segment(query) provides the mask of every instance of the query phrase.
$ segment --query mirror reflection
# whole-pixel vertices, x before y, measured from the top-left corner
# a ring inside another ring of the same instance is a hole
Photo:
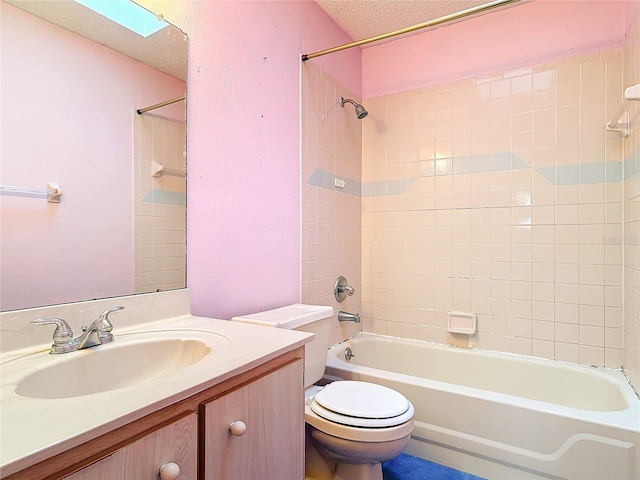
[[[0,307],[1,311],[185,287],[186,138],[184,101],[179,101],[186,93],[186,35],[171,24],[145,38],[70,0],[33,1],[11,0],[1,2],[2,78],[2,103],[0,193]],[[46,185],[51,182],[61,185],[60,203],[47,202]],[[135,111],[172,99],[178,101],[140,114]]]

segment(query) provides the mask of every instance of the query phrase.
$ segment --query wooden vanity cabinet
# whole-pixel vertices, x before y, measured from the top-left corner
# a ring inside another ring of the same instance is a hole
[[[159,472],[162,466],[171,462],[179,466],[179,474],[178,479],[197,479],[198,458],[197,437],[197,413],[192,413],[139,439],[108,456],[64,478],[66,480],[111,480],[118,479],[155,480],[159,478]]]
[[[204,479],[297,480],[304,478],[304,393],[283,395],[283,392],[291,391],[290,386],[301,382],[302,372],[299,364],[288,365],[236,390],[224,394],[201,406],[201,424],[203,428],[202,454]]]
[[[304,347],[300,347],[180,401],[115,430],[9,476],[2,480],[46,479],[85,480],[158,480],[160,467],[166,462],[176,462],[180,468],[179,480],[299,480],[304,478],[304,416],[303,369]]]

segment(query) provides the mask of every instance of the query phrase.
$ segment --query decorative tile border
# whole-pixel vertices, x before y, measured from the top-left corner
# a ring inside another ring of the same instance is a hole
[[[620,182],[629,178],[640,171],[640,146],[624,160],[617,162],[604,162],[543,167],[533,169],[553,185],[567,185],[590,184]],[[526,163],[513,153],[506,153],[476,155],[435,159],[420,173],[420,177],[427,177],[531,169]],[[384,181],[360,182],[339,176],[317,167],[308,180],[308,184],[331,190],[337,190],[350,195],[368,197],[402,195],[418,178],[410,178]],[[344,181],[344,186],[336,187],[336,180]]]
[[[624,180],[627,180],[636,173],[640,172],[640,144],[635,149],[623,162],[623,176]]]
[[[602,162],[577,165],[567,165],[538,168],[534,170],[554,185],[565,185],[588,184],[622,182],[623,162]]]
[[[311,185],[320,187],[331,190],[337,190],[350,195],[361,196],[362,188],[363,188],[361,182],[351,179],[343,177],[319,168],[316,168],[308,180],[307,183]],[[340,187],[336,186],[336,180],[344,182],[344,186]]]
[[[145,203],[151,203],[177,205],[186,206],[186,192],[181,192],[161,190],[154,189],[154,190],[149,191],[141,201]]]

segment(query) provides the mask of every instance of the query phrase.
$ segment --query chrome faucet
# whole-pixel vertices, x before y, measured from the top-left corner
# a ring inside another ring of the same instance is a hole
[[[39,318],[31,321],[32,324],[52,324],[56,325],[53,336],[53,342],[50,352],[52,354],[59,354],[66,353],[102,344],[113,342],[114,339],[112,333],[113,326],[109,320],[109,314],[122,310],[124,306],[117,306],[103,312],[97,319],[88,326],[82,326],[82,333],[78,338],[73,338],[73,332],[65,320],[58,318]]]
[[[113,336],[111,333],[113,326],[108,318],[109,314],[124,309],[124,306],[117,306],[102,313],[91,325],[82,327],[83,334],[78,337],[78,350],[89,347],[102,344],[113,342]]]
[[[360,319],[359,314],[355,313],[351,313],[343,311],[339,311],[338,314],[338,320],[341,321],[349,321],[351,322],[360,323]]]

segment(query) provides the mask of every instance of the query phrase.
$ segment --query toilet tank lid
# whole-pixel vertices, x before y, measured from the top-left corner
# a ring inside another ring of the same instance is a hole
[[[253,324],[288,329],[294,329],[300,326],[316,321],[333,316],[333,307],[329,306],[310,305],[300,304],[294,304],[270,310],[241,316],[233,317],[230,321],[235,321]]]

